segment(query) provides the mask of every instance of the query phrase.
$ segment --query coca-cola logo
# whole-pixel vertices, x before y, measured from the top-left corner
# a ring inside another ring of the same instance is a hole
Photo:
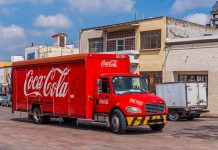
[[[52,68],[47,75],[38,76],[34,76],[34,71],[30,69],[26,75],[26,78],[24,84],[24,92],[25,96],[33,95],[37,96],[41,96],[48,97],[46,96],[57,97],[64,97],[67,95],[68,89],[68,82],[65,81],[65,79],[69,73],[70,72],[70,68],[67,67],[62,70],[58,68]],[[57,79],[58,77],[58,81]]]
[[[115,60],[111,60],[109,61],[103,60],[101,63],[101,67],[107,67],[105,68],[114,67],[118,67],[117,62],[119,61]]]

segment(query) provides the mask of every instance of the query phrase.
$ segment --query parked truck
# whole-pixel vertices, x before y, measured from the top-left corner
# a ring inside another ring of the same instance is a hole
[[[180,118],[185,118],[188,120],[192,120],[196,117],[200,116],[200,114],[204,112],[208,112],[207,107],[208,107],[207,88],[207,83],[203,82],[198,82],[192,83],[168,83],[156,84],[155,89],[156,95],[164,99],[168,108],[169,113],[168,115],[168,119],[172,121],[176,121]]]
[[[51,117],[62,117],[65,122],[75,122],[79,119],[83,119],[106,124],[111,128],[114,133],[124,133],[129,126],[138,126],[149,125],[152,130],[159,131],[163,129],[166,122],[167,109],[164,100],[154,95],[149,94],[146,82],[142,76],[130,73],[130,63],[128,55],[104,54],[77,54],[73,55],[24,61],[13,63],[13,69],[12,73],[13,79],[13,111],[21,111],[28,112],[30,117],[36,124],[45,123],[49,123]]]

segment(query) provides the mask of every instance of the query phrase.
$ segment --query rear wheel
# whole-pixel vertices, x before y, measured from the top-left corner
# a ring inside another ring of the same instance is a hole
[[[168,117],[170,121],[177,121],[179,119],[179,115],[178,112],[174,111],[170,111],[172,112],[169,112]]]
[[[115,109],[112,113],[110,119],[110,126],[113,133],[117,133],[122,134],[126,132],[127,124],[126,125],[126,120],[123,114],[119,109]]]
[[[67,124],[70,123],[75,123],[77,120],[77,118],[70,118],[64,117],[62,118],[65,124],[66,122]]]
[[[164,128],[165,124],[158,124],[156,125],[149,125],[152,130],[155,131],[160,131]]]
[[[190,121],[195,119],[195,115],[190,115],[187,117],[187,121],[188,119]]]
[[[35,107],[33,110],[33,115],[32,119],[33,117],[33,122],[37,124],[46,124],[50,122],[50,116],[41,116],[41,111],[39,107]]]

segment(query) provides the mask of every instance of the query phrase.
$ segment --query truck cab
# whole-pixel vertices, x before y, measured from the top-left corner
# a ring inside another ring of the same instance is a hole
[[[156,96],[149,93],[147,84],[144,78],[137,74],[126,73],[124,74],[103,74],[98,77],[96,83],[95,93],[94,100],[94,120],[101,122],[107,122],[111,128],[113,132],[117,132],[121,133],[125,131],[128,126],[136,126],[149,125],[152,130],[162,130],[166,122],[166,118],[167,110],[164,100]]]

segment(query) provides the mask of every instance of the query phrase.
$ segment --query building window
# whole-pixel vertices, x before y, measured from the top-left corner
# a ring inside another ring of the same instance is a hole
[[[148,88],[150,93],[154,93],[155,91],[155,84],[160,83],[162,83],[162,73],[161,71],[157,71],[155,72],[140,72],[141,75],[144,76],[147,81],[148,85]]]
[[[27,60],[35,59],[35,53],[30,53],[28,54],[27,55]]]
[[[154,30],[150,31],[144,31],[140,33],[141,39],[141,49],[154,49],[161,48],[161,30]]]
[[[120,51],[124,50],[125,48],[124,49],[125,45],[124,43],[125,43],[123,39],[119,40],[117,40],[117,50]]]
[[[124,30],[120,31],[110,32],[107,34],[107,39],[112,39],[119,38],[130,37],[135,36],[135,29],[130,29],[132,30]]]
[[[130,29],[132,30],[126,30],[111,32],[107,34],[107,51],[114,51],[131,50],[135,50],[135,29]]]
[[[107,51],[116,51],[116,40],[109,40],[111,41],[107,41]]]
[[[89,52],[103,52],[103,38],[95,38],[93,39],[89,39]]]
[[[128,38],[126,39],[125,40],[125,50],[135,50],[135,38]]]
[[[208,82],[208,75],[199,75],[193,74],[195,75],[178,75],[178,81],[181,82]]]

